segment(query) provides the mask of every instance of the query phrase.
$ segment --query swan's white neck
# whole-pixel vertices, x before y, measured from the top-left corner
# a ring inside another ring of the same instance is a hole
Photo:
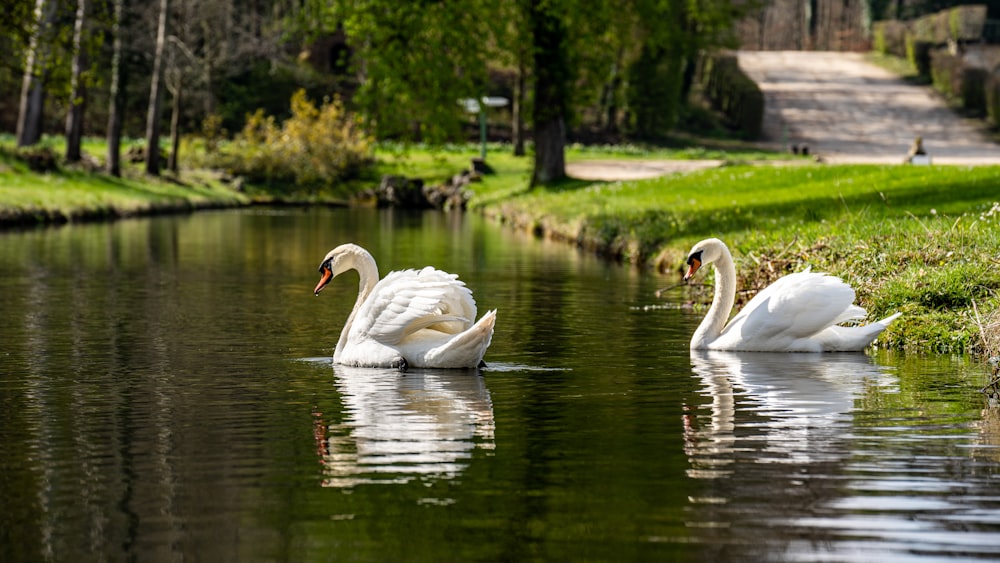
[[[719,257],[714,261],[715,269],[715,291],[712,303],[708,312],[692,337],[691,344],[691,349],[706,349],[708,345],[719,337],[728,320],[735,301],[736,287],[736,276],[735,267],[731,253],[725,245],[721,245]]]
[[[352,311],[343,328],[334,353],[334,361],[337,361],[346,345],[351,328],[360,307],[368,297],[379,280],[379,274],[375,260],[367,251],[359,248],[354,252],[348,255],[343,271],[354,269],[359,272],[359,292]],[[341,273],[336,271],[334,275]]]

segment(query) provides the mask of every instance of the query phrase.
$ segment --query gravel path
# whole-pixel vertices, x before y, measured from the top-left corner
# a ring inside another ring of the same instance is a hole
[[[593,160],[567,163],[566,168],[568,175],[574,178],[599,181],[621,181],[652,178],[674,173],[691,171],[721,166],[724,161],[718,160],[643,160],[639,161]]]
[[[744,71],[761,86],[766,98],[765,131],[766,140],[774,149],[803,143],[827,162],[902,162],[915,136],[920,136],[934,164],[1000,164],[1000,146],[988,140],[981,132],[982,123],[959,118],[931,88],[909,85],[890,72],[865,61],[864,55],[857,53],[789,51],[741,51],[738,60]]]
[[[869,63],[858,53],[801,51],[740,51],[740,66],[764,91],[766,106],[763,147],[786,151],[791,145],[808,146],[810,152],[830,163],[902,163],[915,137],[920,136],[933,164],[1000,164],[1000,146],[985,137],[982,122],[959,118],[930,86],[911,86],[889,71]],[[567,173],[576,178],[607,181],[639,179],[718,166],[721,161],[606,161],[595,160],[567,164]]]

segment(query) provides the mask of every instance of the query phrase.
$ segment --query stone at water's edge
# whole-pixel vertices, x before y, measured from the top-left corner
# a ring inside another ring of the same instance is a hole
[[[394,175],[385,175],[376,190],[369,190],[361,196],[361,199],[373,199],[378,207],[396,207],[412,209],[464,209],[469,198],[469,194],[465,187],[478,176],[467,170],[453,176],[448,182],[438,185],[426,185],[423,179]]]

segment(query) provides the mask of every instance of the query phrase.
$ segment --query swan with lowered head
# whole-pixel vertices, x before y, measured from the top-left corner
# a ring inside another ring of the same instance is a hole
[[[838,326],[843,322],[864,320],[868,312],[853,303],[855,291],[839,278],[807,270],[782,277],[755,295],[732,320],[726,323],[736,298],[736,271],[731,253],[721,239],[711,238],[697,243],[689,252],[684,280],[688,281],[700,267],[706,264],[715,264],[715,293],[709,311],[691,339],[690,349],[773,352],[805,352],[862,351],[901,313],[896,313],[879,321],[862,326]]]
[[[390,272],[380,281],[376,262],[369,252],[356,244],[345,244],[329,251],[318,268],[322,276],[314,290],[316,296],[337,275],[353,269],[359,272],[359,292],[352,312],[342,330],[333,358],[335,363],[359,367],[394,367],[404,371],[408,367],[431,368],[473,368],[483,366],[483,358],[492,338],[497,310],[490,310],[475,324],[477,309],[471,291],[455,275],[429,267]]]

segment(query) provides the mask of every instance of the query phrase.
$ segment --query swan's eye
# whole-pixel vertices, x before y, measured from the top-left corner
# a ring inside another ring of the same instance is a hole
[[[320,273],[324,273],[324,270],[328,269],[332,270],[332,266],[329,260],[321,264],[317,271]]]
[[[688,258],[686,263],[690,266],[696,263],[700,266],[702,262],[702,251],[698,251],[691,254]]]

